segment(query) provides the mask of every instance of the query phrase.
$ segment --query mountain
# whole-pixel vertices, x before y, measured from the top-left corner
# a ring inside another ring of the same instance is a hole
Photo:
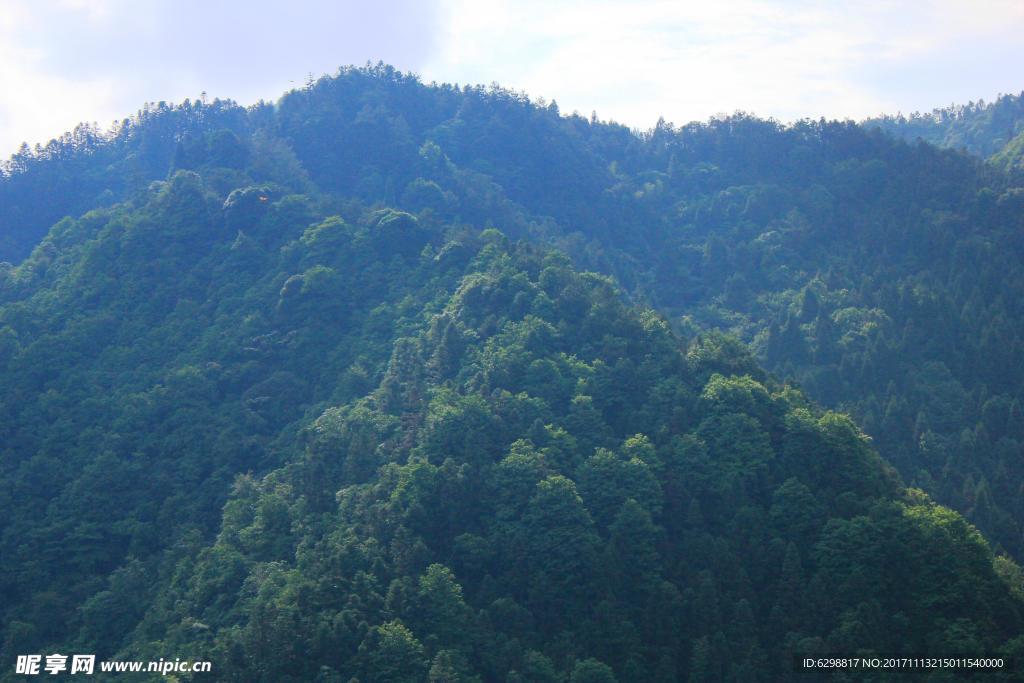
[[[944,108],[938,108],[929,113],[915,112],[908,117],[903,115],[878,117],[866,120],[863,124],[869,127],[877,127],[894,136],[912,142],[918,139],[940,147],[962,150],[983,158],[988,158],[998,154],[1016,137],[1024,131],[1024,92],[1017,95],[1000,95],[994,102],[986,103],[982,100],[964,105],[954,105]]]
[[[637,133],[504,90],[431,85],[383,66],[346,71],[249,110],[221,101],[152,106],[108,136],[84,132],[14,158],[0,183],[3,256],[19,263],[0,268],[0,510],[0,590],[3,660],[28,652],[96,652],[101,658],[210,659],[218,681],[589,680],[786,680],[794,653],[1020,653],[1024,576],[1013,558],[1021,553],[1021,227],[1023,194],[1011,176],[959,153],[905,143],[849,123],[805,122],[789,127],[744,116]]]
[[[815,409],[799,391],[769,378],[737,343],[714,333],[685,345],[656,312],[629,307],[606,277],[576,272],[564,257],[486,230],[482,233],[352,201],[333,216],[307,198],[258,188],[219,196],[195,172],[179,171],[142,205],[100,210],[55,226],[41,249],[9,275],[2,315],[11,344],[3,377],[6,518],[3,533],[5,654],[80,648],[106,657],[210,659],[220,681],[365,680],[551,680],[589,670],[628,681],[731,678],[774,680],[793,671],[789,653],[1013,650],[1024,621],[1019,567],[994,557],[985,540],[960,517],[901,485],[848,417]]]
[[[257,107],[247,110],[229,102],[216,100],[209,104],[188,101],[176,106],[162,102],[152,105],[148,104],[133,117],[122,121],[116,129],[107,133],[84,123],[74,130],[33,149],[26,144],[6,162],[0,176],[0,260],[19,263],[36,247],[52,225],[65,216],[78,216],[92,209],[109,206],[146,191],[151,181],[166,180],[180,142],[219,131],[215,149],[226,157],[221,161],[228,169],[239,162],[230,158],[232,146],[237,153],[239,146],[226,134],[249,135],[251,120],[260,120],[260,112],[269,107]]]

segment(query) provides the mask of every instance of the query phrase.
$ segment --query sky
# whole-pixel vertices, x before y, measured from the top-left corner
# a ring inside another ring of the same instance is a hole
[[[788,122],[802,117],[860,118],[885,113],[919,111],[1024,91],[1024,0],[944,0],[811,2],[803,0],[634,0],[628,1],[490,0],[245,0],[0,0],[0,158],[5,158],[23,142],[44,142],[84,121],[106,127],[152,101],[176,102],[203,94],[250,104],[262,99],[271,101],[314,76],[336,73],[338,66],[383,61],[432,82],[499,84],[556,102],[563,112],[579,111],[647,130],[661,117],[678,124],[740,110]]]

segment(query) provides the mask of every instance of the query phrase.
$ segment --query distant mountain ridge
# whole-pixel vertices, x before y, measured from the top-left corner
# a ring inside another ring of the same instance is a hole
[[[34,149],[25,145],[0,168],[0,259],[16,263],[25,257],[44,235],[47,228],[65,215],[76,216],[93,207],[119,201],[180,166],[176,161],[182,139],[215,130],[227,130],[244,137],[261,130],[264,134],[279,130],[284,121],[275,112],[274,104],[262,103],[245,108],[229,100],[215,99],[211,102],[187,100],[181,104],[151,103],[107,132],[86,124]],[[890,115],[867,119],[860,125],[877,129],[909,142],[921,139],[940,148],[961,149],[983,158],[998,157],[1003,168],[1013,167],[1016,139],[1024,130],[1024,93],[1017,95],[1003,95],[990,104],[982,101],[936,109],[929,114]],[[454,114],[452,93],[461,89],[444,84],[440,91],[449,93],[447,108],[435,97],[433,119],[426,111],[419,115],[419,136]],[[626,127],[609,124],[620,146],[632,136]],[[368,70],[348,69],[346,82],[350,88]],[[503,90],[505,98],[527,102],[523,95]],[[395,72],[397,78],[422,86],[415,77]],[[301,89],[288,95],[294,103],[301,100]],[[292,139],[292,144],[305,144],[303,135]],[[482,93],[485,89],[466,87],[462,91]],[[704,124],[693,123],[679,130],[691,130]]]
[[[960,149],[985,159],[998,155],[1016,138],[1024,132],[1024,92],[1016,95],[1011,94],[1001,95],[993,102],[987,103],[981,100],[963,105],[954,105],[944,108],[938,108],[929,113],[915,112],[909,116],[899,115],[890,115],[867,119],[862,124],[869,127],[877,127],[894,136],[911,142],[918,139],[943,148]]]

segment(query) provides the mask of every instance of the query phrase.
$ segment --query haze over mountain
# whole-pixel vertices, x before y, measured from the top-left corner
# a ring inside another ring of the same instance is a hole
[[[18,264],[0,268],[0,472],[3,656],[74,649],[106,657],[211,659],[217,681],[566,681],[783,680],[794,676],[792,653],[1019,653],[1024,645],[1024,576],[1015,560],[1024,554],[1024,342],[1024,191],[1016,174],[960,151],[898,140],[871,125],[809,120],[789,126],[741,115],[642,133],[572,114],[507,90],[430,85],[382,65],[341,71],[267,105],[243,108],[222,100],[148,106],[109,137],[87,127],[12,159],[0,182],[0,258]],[[985,157],[1014,149],[988,133],[970,138]],[[911,124],[892,119],[878,124],[900,132]]]

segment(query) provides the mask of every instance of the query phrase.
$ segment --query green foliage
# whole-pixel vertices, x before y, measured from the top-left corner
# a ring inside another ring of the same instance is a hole
[[[570,311],[535,314],[553,280],[543,251],[486,237],[460,271],[428,255],[393,261],[387,276],[360,286],[343,263],[362,259],[359,231],[375,229],[378,213],[361,220],[322,219],[296,228],[280,254],[261,256],[270,272],[229,277],[210,304],[215,335],[167,311],[179,344],[156,370],[145,366],[103,398],[86,393],[77,407],[56,403],[69,419],[101,424],[139,453],[153,452],[144,471],[113,455],[89,463],[93,440],[70,452],[94,476],[140,488],[159,470],[161,448],[176,449],[163,485],[100,515],[78,513],[65,539],[76,548],[59,573],[46,573],[15,545],[10,551],[22,573],[8,594],[35,585],[14,604],[7,637],[13,646],[57,646],[72,637],[120,653],[159,650],[209,655],[229,680],[298,681],[318,676],[344,680],[654,680],[781,675],[786,665],[771,656],[796,639],[816,638],[826,647],[899,651],[901,647],[1002,647],[1022,620],[1016,564],[1000,559],[961,517],[901,488],[849,418],[813,409],[799,392],[759,373],[723,340],[687,348],[658,318],[609,299],[606,281],[561,266],[556,287],[579,298]],[[218,462],[223,473],[259,467],[258,473],[237,477],[228,499],[193,500],[183,490]],[[39,589],[56,589],[58,581],[84,604],[70,631],[61,631],[58,607]],[[60,286],[77,271],[69,268],[25,300],[45,312],[57,295],[76,302],[77,290]],[[27,425],[13,435],[31,444],[33,419],[59,399],[52,391],[37,404],[5,407]],[[314,306],[284,313],[280,302],[308,296],[349,301],[344,319]],[[198,502],[165,541],[145,535],[146,526]],[[14,355],[8,387],[17,388],[34,376],[21,351]],[[56,505],[84,504],[85,483],[73,477]],[[226,239],[193,268],[217,273]],[[121,324],[151,315],[150,301],[135,301]],[[123,362],[116,332],[104,338],[113,364]],[[115,620],[100,618],[131,595],[135,603]],[[995,402],[988,417],[994,431],[1008,429]],[[20,516],[7,524],[31,533],[33,518]],[[28,480],[14,479],[29,496],[44,497]],[[135,535],[105,538],[101,532],[126,527]],[[36,330],[16,331],[31,350]],[[46,471],[46,461],[34,460],[23,472]],[[320,248],[331,235],[343,236],[327,253]],[[362,386],[345,379],[361,366]],[[146,563],[159,579],[144,581]]]
[[[1024,127],[1022,130],[999,151],[991,156],[990,160],[993,164],[1007,172],[1019,175],[1024,173]]]
[[[909,116],[888,116],[867,120],[864,125],[878,128],[909,141],[920,139],[939,146],[965,150],[973,154],[986,158],[996,154],[1024,130],[1024,93],[1016,95],[1008,94],[999,96],[995,102],[986,103],[982,100],[962,105],[934,110],[930,113],[915,112]]]
[[[612,669],[605,664],[595,659],[590,658],[577,663],[573,669],[569,679],[570,683],[616,683],[617,680]]]
[[[366,652],[366,663],[363,670],[365,680],[382,683],[422,683],[426,667],[425,653],[423,647],[406,627],[399,621],[391,621],[376,627],[360,649]]]
[[[431,86],[383,66],[344,70],[287,96],[274,108],[194,103],[145,111],[109,140],[88,133],[15,158],[0,184],[1,254],[22,262],[0,272],[0,565],[1,655],[74,649],[127,658],[210,658],[224,681],[570,681],[779,680],[791,675],[790,652],[1021,652],[1022,571],[1009,555],[995,553],[975,526],[930,498],[955,505],[1011,555],[1020,554],[1019,450],[1024,438],[1019,192],[1008,177],[956,154],[903,145],[850,124],[803,122],[786,127],[742,115],[643,134],[558,112],[506,90]]]

